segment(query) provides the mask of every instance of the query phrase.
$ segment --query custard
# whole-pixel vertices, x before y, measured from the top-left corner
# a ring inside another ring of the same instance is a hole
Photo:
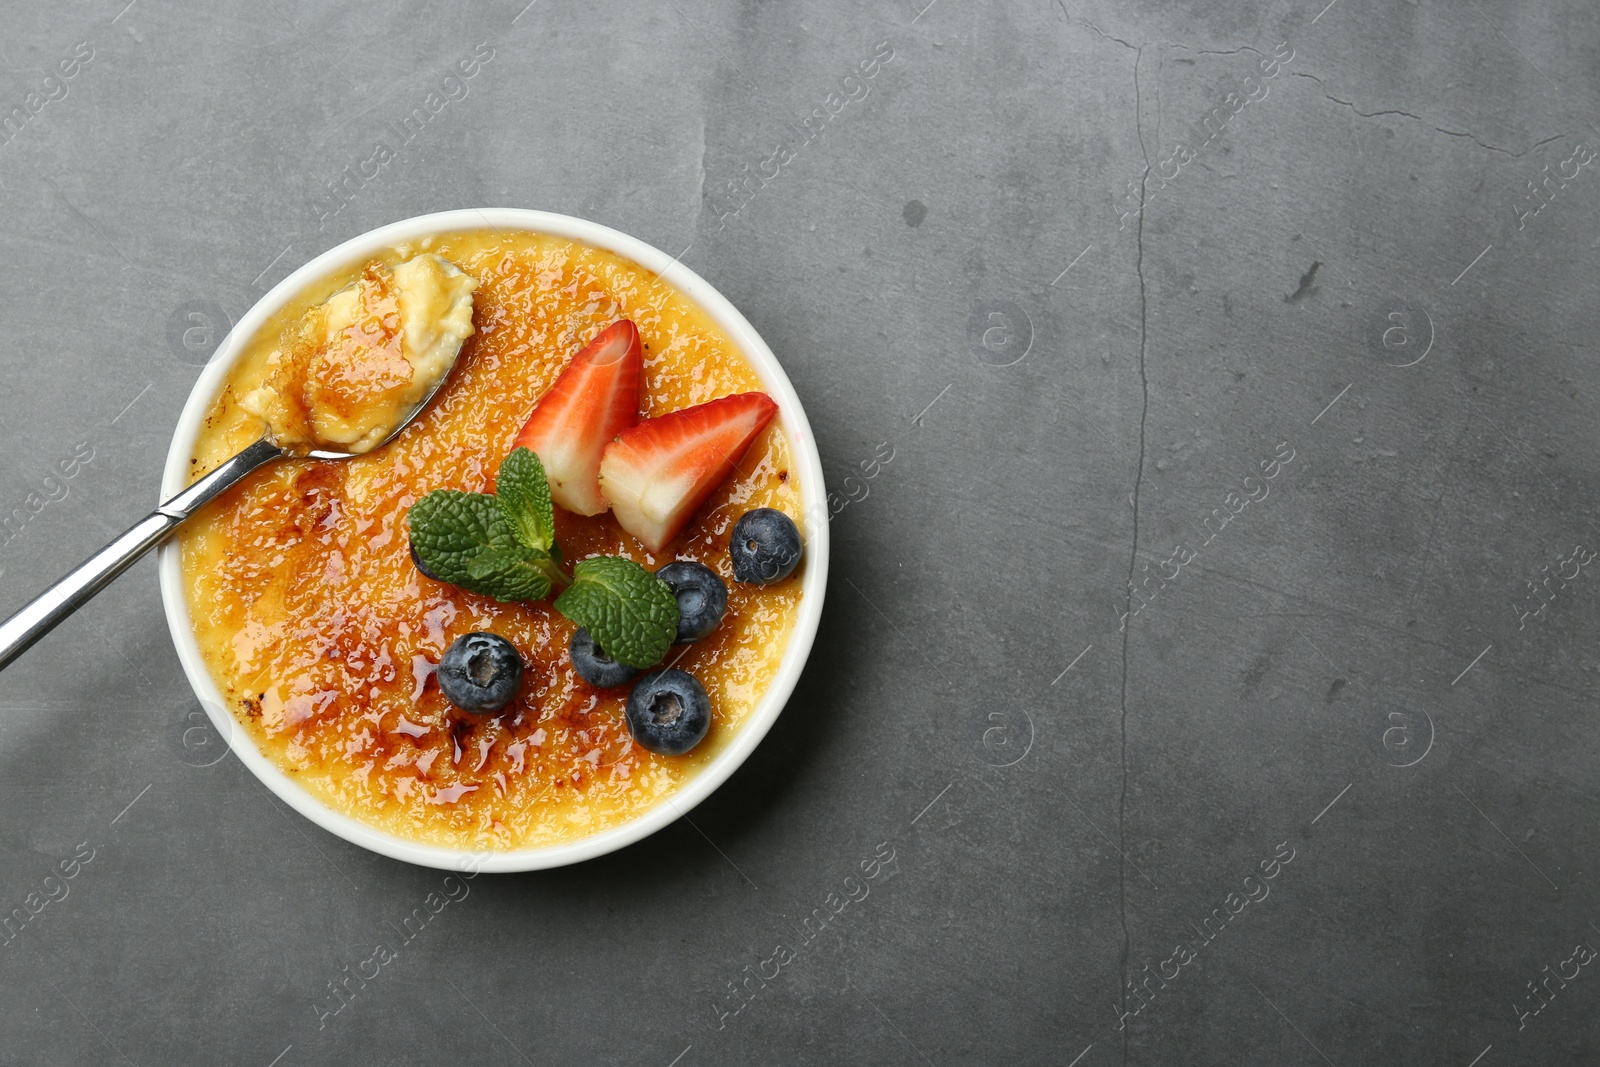
[[[745,510],[764,506],[802,515],[789,443],[774,422],[680,536],[660,554],[649,553],[607,513],[587,518],[556,509],[556,534],[568,563],[598,554],[625,555],[653,570],[673,559],[695,559],[714,569],[729,586],[728,610],[719,629],[697,643],[670,649],[666,663],[691,672],[711,696],[712,725],[705,739],[687,756],[658,756],[632,743],[623,713],[628,689],[597,690],[574,674],[566,651],[575,627],[546,602],[503,603],[424,577],[411,562],[405,517],[410,504],[434,489],[485,490],[535,403],[586,340],[620,317],[637,323],[645,356],[641,416],[655,415],[763,386],[736,346],[698,305],[657,275],[613,253],[568,239],[519,231],[470,231],[410,243],[313,284],[272,317],[250,341],[209,411],[190,462],[196,477],[260,436],[261,420],[240,402],[278,372],[272,358],[327,296],[426,252],[475,279],[471,333],[435,402],[385,447],[347,461],[288,460],[260,469],[186,525],[178,537],[189,610],[204,659],[237,722],[265,755],[329,807],[405,839],[447,847],[510,849],[567,843],[619,825],[668,798],[727,746],[760,702],[778,669],[797,615],[802,570],[764,588],[734,582],[727,550],[729,532]],[[525,660],[522,688],[508,708],[491,715],[465,715],[443,698],[433,673],[454,639],[480,629],[508,638]]]
[[[263,420],[275,444],[301,454],[316,448],[361,454],[383,443],[427,399],[452,366],[465,339],[473,333],[472,297],[477,281],[438,255],[420,254],[391,267],[381,262],[368,263],[359,279],[308,310],[266,358],[270,370],[262,384],[240,398],[241,407]]]

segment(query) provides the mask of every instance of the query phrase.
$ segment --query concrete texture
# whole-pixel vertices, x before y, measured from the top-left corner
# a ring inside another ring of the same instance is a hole
[[[363,852],[293,816],[209,738],[171,650],[148,561],[0,676],[0,909],[44,904],[0,950],[0,1062],[26,1064],[616,1063],[621,1064],[1580,1064],[1600,1060],[1600,884],[1597,437],[1594,354],[1600,17],[1588,0],[1154,2],[566,3],[315,5],[103,0],[0,11],[0,114],[24,107],[0,147],[1,504],[30,518],[0,549],[0,611],[9,611],[149,508],[173,422],[211,345],[271,284],[324,248],[385,221],[486,203],[544,208],[598,220],[678,254],[741,307],[784,361],[816,427],[838,512],[829,603],[810,667],[789,709],[748,765],[687,821],[596,863],[529,876],[477,878],[345,1004],[330,993],[442,879]],[[395,129],[480,45],[493,55],[408,137]],[[337,199],[327,189],[383,140],[400,152]],[[806,933],[868,871],[867,895]]]

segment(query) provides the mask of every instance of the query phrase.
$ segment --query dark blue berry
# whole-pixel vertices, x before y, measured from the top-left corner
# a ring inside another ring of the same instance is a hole
[[[705,690],[693,676],[681,670],[667,669],[646,674],[634,686],[627,701],[626,714],[630,733],[636,743],[649,751],[664,755],[681,755],[691,750],[703,739],[710,726],[710,702]]]
[[[727,608],[727,587],[720,577],[706,565],[693,561],[676,561],[663,566],[655,574],[672,588],[678,602],[679,618],[675,644],[688,644],[706,637],[719,626]]]
[[[425,565],[413,544],[410,546],[410,552],[411,558],[417,570],[424,575],[437,581],[441,580],[438,575],[433,572]]]
[[[794,522],[782,512],[771,508],[758,508],[746,512],[735,525],[729,544],[735,579],[745,583],[763,585],[779,581],[791,575],[800,559],[802,550],[800,533]]]
[[[631,681],[638,673],[636,669],[619,663],[607,655],[595,642],[587,630],[580,627],[574,634],[569,644],[569,655],[574,668],[581,678],[593,686],[607,688],[624,685]]]
[[[474,632],[458,638],[442,657],[437,672],[440,687],[447,699],[460,710],[476,713],[492,712],[505,707],[515,695],[523,675],[523,662],[515,647],[505,638],[486,632]]]

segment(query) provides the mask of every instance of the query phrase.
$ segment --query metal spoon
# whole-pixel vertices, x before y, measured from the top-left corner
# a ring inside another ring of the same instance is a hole
[[[390,442],[422,413],[450,375],[447,368],[430,391],[378,446],[362,454],[319,450],[291,454],[272,441],[268,433],[166,502],[0,625],[0,670],[9,664],[28,648],[114,580],[210,501],[254,470],[272,460],[293,456],[326,460],[344,460],[372,452]]]

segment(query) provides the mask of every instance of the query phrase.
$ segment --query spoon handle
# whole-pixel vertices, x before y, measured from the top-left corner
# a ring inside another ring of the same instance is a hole
[[[285,453],[265,439],[254,443],[169,500],[147,516],[0,625],[0,670],[7,666],[33,644],[109,584],[204,505],[257,467]]]

